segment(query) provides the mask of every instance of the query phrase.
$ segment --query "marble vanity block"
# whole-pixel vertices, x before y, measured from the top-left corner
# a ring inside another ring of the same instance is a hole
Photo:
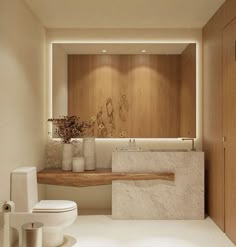
[[[175,172],[175,181],[152,180],[142,181],[112,181],[112,215],[113,219],[163,219],[197,220],[204,219],[204,153],[195,151],[177,152],[128,152],[112,152],[112,172]]]

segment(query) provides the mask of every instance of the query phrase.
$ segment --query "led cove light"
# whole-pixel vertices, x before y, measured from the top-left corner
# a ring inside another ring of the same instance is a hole
[[[81,42],[82,41],[66,40],[54,40],[49,43],[49,55],[48,53],[49,66],[48,81],[49,79],[48,92],[48,118],[52,118],[53,114],[52,81],[52,71],[53,69],[52,64],[53,50],[52,48],[53,44],[65,44],[67,43],[72,44],[76,43],[81,44],[85,43],[92,44],[107,43],[118,44],[122,43],[127,44],[134,44],[132,43],[141,44],[152,44],[167,43],[171,44],[182,43],[196,43],[196,101],[196,136],[195,140],[198,141],[200,138],[201,130],[200,125],[201,127],[201,103],[200,99],[201,93],[201,73],[202,73],[200,64],[201,64],[200,50],[200,46],[199,42],[194,39],[186,40],[180,39],[175,41],[171,40],[152,41],[140,40],[135,42],[127,40],[120,41],[122,42],[112,41],[108,42],[104,40],[93,41],[89,40]],[[183,139],[175,138],[135,138],[144,141],[153,142],[159,141],[159,142],[163,141],[165,143],[170,141],[172,143],[179,143]],[[129,138],[96,138],[96,141],[101,142],[105,141],[106,143],[109,141],[115,141],[120,142],[129,140]],[[53,127],[51,121],[48,125],[49,136],[52,140],[59,141],[61,140],[58,138],[53,138],[52,133]],[[146,50],[140,50],[142,52],[146,53]],[[102,52],[106,53],[106,50],[102,50]]]

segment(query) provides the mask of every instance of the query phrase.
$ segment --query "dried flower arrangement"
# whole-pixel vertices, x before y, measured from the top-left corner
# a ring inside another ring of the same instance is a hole
[[[90,124],[80,120],[81,119],[77,116],[63,116],[62,118],[54,119],[48,119],[48,121],[53,123],[55,126],[55,132],[56,136],[62,139],[62,142],[67,144],[70,143],[72,138],[81,138],[85,136],[86,134],[86,130],[90,128],[91,126]]]

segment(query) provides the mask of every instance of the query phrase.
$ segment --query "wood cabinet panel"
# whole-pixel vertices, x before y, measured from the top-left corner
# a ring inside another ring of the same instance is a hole
[[[223,6],[224,14],[224,27],[230,23],[236,16],[236,1],[234,0],[227,0]]]
[[[228,236],[236,243],[236,188],[236,124],[236,19],[224,29],[223,34],[223,86],[224,104],[223,111],[224,109],[223,118],[223,127],[225,139],[225,231]]]
[[[234,233],[227,230],[233,226],[236,219],[234,214],[228,206],[230,201],[226,202],[228,197],[231,192],[230,185],[234,181],[227,176],[234,174],[234,167],[231,167],[232,156],[230,155],[231,149],[227,149],[224,156],[224,147],[222,139],[232,127],[227,123],[234,113],[234,110],[230,109],[234,103],[228,103],[228,97],[234,92],[234,88],[228,89],[224,85],[230,83],[230,79],[227,78],[233,75],[227,70],[231,67],[233,51],[229,41],[235,34],[235,30],[228,31],[228,26],[236,16],[236,0],[227,0],[206,25],[203,30],[203,148],[205,153],[206,163],[206,179],[208,212],[210,216],[214,221],[223,231],[226,230],[226,234],[235,242]],[[227,224],[227,220],[232,214],[232,218]],[[227,33],[230,37],[226,38]],[[234,121],[233,118],[229,121]],[[229,141],[226,145],[229,146]],[[229,108],[227,110],[227,104]],[[224,27],[225,29],[223,34]],[[224,48],[224,57],[223,55]]]
[[[209,215],[220,228],[224,231],[224,149],[222,141],[223,133],[223,127],[222,118],[223,114],[222,109],[223,102],[222,95],[222,74],[223,70],[222,65],[222,28],[221,26],[224,16],[221,8],[204,28],[203,31],[203,149],[205,153],[206,179],[206,200],[207,204],[206,207]]]

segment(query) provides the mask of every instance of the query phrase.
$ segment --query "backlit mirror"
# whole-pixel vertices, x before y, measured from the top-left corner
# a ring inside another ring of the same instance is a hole
[[[133,138],[162,138],[195,137],[196,133],[196,43],[188,43],[138,44],[76,44],[58,43],[53,45],[53,118],[69,115],[77,115],[83,120],[90,121],[92,125],[90,134],[96,137],[109,138],[118,138],[122,137]]]

